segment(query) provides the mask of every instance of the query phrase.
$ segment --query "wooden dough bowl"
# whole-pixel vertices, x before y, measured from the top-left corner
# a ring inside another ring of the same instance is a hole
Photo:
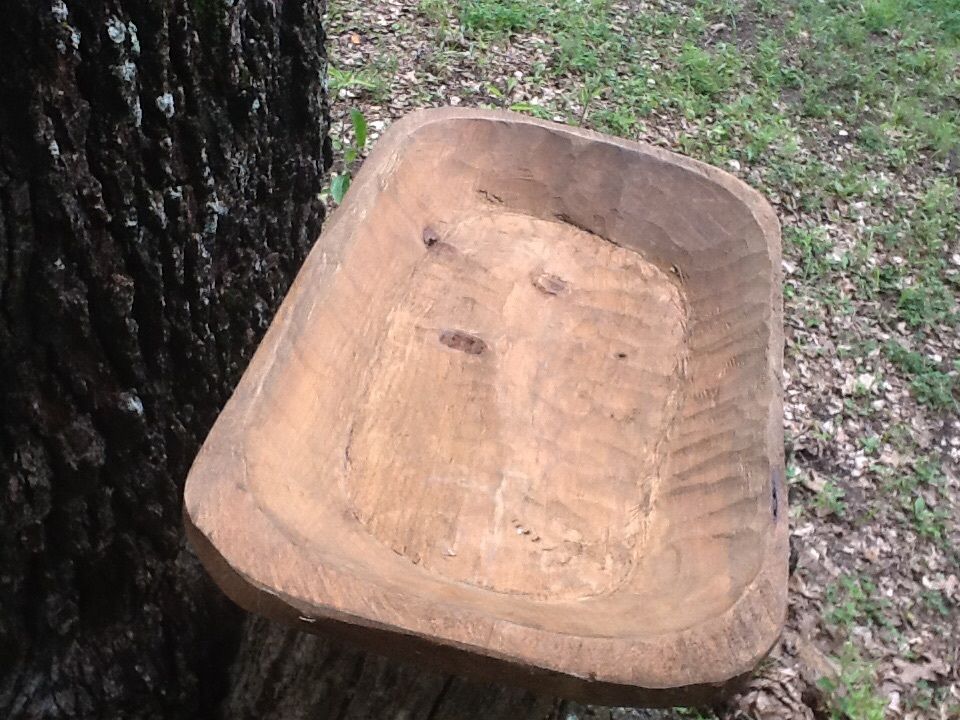
[[[727,173],[662,150],[503,112],[446,109],[418,112],[398,122],[382,137],[315,246],[191,470],[184,495],[189,536],[206,567],[227,594],[251,611],[361,644],[374,652],[548,693],[604,704],[662,705],[707,703],[743,680],[776,642],[785,616],[788,554],[781,407],[782,324],[779,225],[762,197]]]

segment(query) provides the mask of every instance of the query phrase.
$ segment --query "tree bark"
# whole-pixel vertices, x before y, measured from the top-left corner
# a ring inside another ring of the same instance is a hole
[[[290,630],[260,618],[249,617],[240,650],[230,672],[230,692],[223,706],[224,716],[233,720],[666,720],[677,716],[671,711],[589,707],[570,701],[538,696],[523,690],[470,680],[388,660],[320,637]]]
[[[319,231],[324,211],[318,195],[330,157],[321,0],[5,0],[0,30],[0,442],[0,716],[5,718],[210,717],[226,691],[227,669],[238,645],[241,616],[211,585],[184,544],[181,526],[181,488],[189,464]]]

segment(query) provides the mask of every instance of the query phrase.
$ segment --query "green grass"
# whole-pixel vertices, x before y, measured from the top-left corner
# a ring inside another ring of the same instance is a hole
[[[389,86],[386,74],[375,69],[364,69],[358,70],[348,69],[340,69],[332,65],[328,69],[328,82],[331,93],[335,96],[340,90],[345,89],[361,92],[370,92],[374,97],[383,98],[388,91]]]
[[[828,256],[832,249],[832,244],[823,229],[818,227],[789,226],[784,231],[784,244],[791,249],[799,261],[799,270],[801,278],[808,281],[815,281],[830,272],[832,266]]]
[[[925,590],[921,592],[921,598],[925,605],[943,617],[949,617],[952,612],[951,606],[945,595],[941,592],[937,590]]]
[[[912,327],[931,326],[953,319],[955,312],[955,300],[952,293],[943,282],[934,277],[927,279],[920,280],[916,284],[905,287],[900,290],[897,306],[900,316]]]
[[[891,342],[885,346],[885,352],[890,360],[909,380],[911,391],[919,402],[937,409],[946,410],[956,409],[958,405],[957,396],[957,374],[960,369],[955,363],[952,374],[944,371],[932,360],[916,352],[910,351],[897,343]]]
[[[799,57],[807,81],[803,107],[810,116],[824,118],[836,118],[848,121],[889,122],[891,128],[904,133],[900,140],[917,149],[929,149],[942,155],[957,147],[958,141],[956,100],[960,83],[951,68],[956,59],[960,39],[957,32],[958,5],[951,0],[868,0],[862,4],[832,1],[803,0],[788,30],[793,37],[807,36]]]
[[[436,25],[445,29],[449,27],[448,10],[448,4],[446,0],[419,0],[418,7],[418,11],[429,21]]]
[[[939,464],[935,459],[921,456],[916,459],[911,468],[887,475],[883,483],[885,497],[902,509],[903,515],[919,536],[945,548],[949,548],[947,541],[947,523],[951,520],[949,512],[943,508],[948,499],[945,493],[946,481]],[[937,505],[931,508],[924,496],[934,499]]]
[[[639,126],[639,119],[661,108],[672,107],[691,117],[712,116],[708,122],[715,130],[700,148],[708,154],[718,135],[730,135],[737,147],[751,147],[754,157],[771,148],[789,153],[797,129],[806,117],[855,123],[863,128],[861,142],[901,163],[913,152],[928,148],[941,156],[960,146],[958,124],[960,81],[954,71],[960,49],[957,3],[952,0],[869,0],[863,4],[834,0],[798,0],[788,12],[774,2],[757,2],[755,13],[743,18],[743,3],[724,0],[701,0],[686,14],[652,7],[624,18],[615,17],[616,7],[608,0],[420,0],[420,12],[445,32],[451,17],[458,17],[462,32],[483,53],[490,42],[504,42],[517,33],[542,33],[550,61],[544,72],[549,76],[599,76],[608,90],[606,108],[594,117],[601,129],[629,134]],[[719,22],[733,30],[729,43],[710,39],[710,27]],[[739,42],[742,27],[752,26],[755,37],[749,43]],[[786,92],[793,92],[786,113],[778,106]]]
[[[859,653],[851,643],[846,643],[838,659],[839,671],[835,677],[824,678],[819,682],[827,697],[831,720],[883,720],[888,701],[880,695],[875,669],[870,663],[864,661]]]
[[[542,4],[521,0],[464,0],[460,5],[460,22],[465,31],[475,34],[488,33],[496,36],[531,30],[544,20],[547,10]]]
[[[904,697],[904,709],[920,711],[919,717],[942,717],[953,718],[960,717],[960,702],[951,695],[949,688],[939,687],[932,687],[927,681],[919,680]]]
[[[844,501],[845,493],[843,489],[833,481],[827,481],[822,490],[814,497],[814,506],[820,510],[824,514],[833,514],[839,517],[843,517],[846,511],[847,507]]]
[[[867,578],[854,575],[844,575],[826,589],[826,620],[847,634],[855,626],[891,627],[891,623],[887,615],[889,608],[889,602],[879,596],[876,586]]]
[[[911,508],[913,512],[914,524],[918,533],[939,542],[943,542],[946,536],[946,523],[950,519],[946,512],[939,508],[930,508],[923,497],[918,496],[913,501]]]

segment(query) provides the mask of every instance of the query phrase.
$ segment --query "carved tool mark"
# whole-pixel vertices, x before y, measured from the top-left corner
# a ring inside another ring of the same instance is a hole
[[[546,294],[555,296],[567,293],[569,289],[568,283],[559,277],[549,273],[544,272],[532,276],[531,281],[534,287]]]
[[[439,336],[439,341],[443,344],[453,349],[472,355],[479,355],[486,350],[486,343],[479,337],[461,330],[442,330]]]
[[[438,233],[431,227],[428,226],[423,229],[422,236],[422,240],[425,246],[429,248],[434,246],[439,241],[440,237]]]

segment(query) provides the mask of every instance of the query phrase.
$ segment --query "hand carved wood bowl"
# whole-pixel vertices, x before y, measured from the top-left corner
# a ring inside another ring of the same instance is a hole
[[[757,193],[722,171],[658,149],[503,112],[450,109],[417,113],[395,124],[378,143],[308,259],[192,468],[185,492],[185,517],[191,539],[208,570],[228,594],[251,611],[360,643],[377,652],[551,693],[606,704],[667,705],[707,702],[743,679],[778,639],[785,613],[788,552],[780,384],[782,344],[779,227],[771,208]]]

